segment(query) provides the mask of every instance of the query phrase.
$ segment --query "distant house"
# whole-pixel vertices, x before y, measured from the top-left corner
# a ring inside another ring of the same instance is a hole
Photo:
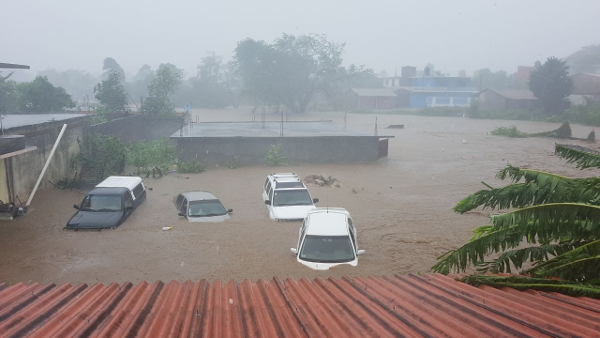
[[[469,106],[471,102],[472,97],[478,93],[477,89],[471,86],[471,78],[463,77],[437,76],[425,76],[421,77],[412,77],[406,80],[407,85],[396,89],[395,92],[398,96],[397,101],[397,107],[413,108],[440,107]]]
[[[597,96],[600,100],[600,74],[579,73],[571,76],[574,85],[572,94],[574,95]]]
[[[518,66],[517,71],[515,76],[517,80],[521,82],[525,82],[528,81],[531,74],[535,68],[536,67],[524,66]]]
[[[535,108],[538,100],[531,91],[527,90],[503,89],[499,90],[491,89],[485,89],[478,94],[479,104],[480,108],[486,109],[509,110],[524,109],[529,110]]]
[[[389,88],[351,88],[346,93],[346,107],[349,109],[392,109],[396,107],[396,94]]]

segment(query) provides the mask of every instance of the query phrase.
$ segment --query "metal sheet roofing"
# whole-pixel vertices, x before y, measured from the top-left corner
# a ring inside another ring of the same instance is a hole
[[[442,275],[405,275],[403,276],[300,280],[274,278],[270,281],[244,282],[239,283],[214,281],[156,283],[93,285],[16,284],[12,286],[0,285],[0,337],[7,337],[192,337],[461,337],[545,337],[600,337],[600,300],[542,292],[469,286]]]
[[[359,96],[370,97],[396,97],[396,94],[389,88],[351,88],[350,90],[354,92]]]
[[[506,89],[486,89],[481,92],[483,92],[487,90],[494,92],[503,97],[507,99],[518,100],[537,100],[537,99],[533,93],[529,90]]]

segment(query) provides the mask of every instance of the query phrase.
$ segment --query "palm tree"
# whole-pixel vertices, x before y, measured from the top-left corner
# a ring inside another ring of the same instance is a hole
[[[463,272],[472,264],[479,272],[488,273],[463,277],[463,281],[476,285],[508,286],[519,289],[534,289],[560,292],[572,295],[582,295],[600,298],[600,177],[582,178],[571,178],[541,171],[520,168],[509,165],[498,173],[497,178],[512,181],[509,185],[499,188],[494,188],[482,182],[488,188],[477,192],[460,201],[453,210],[461,214],[479,207],[494,209],[512,209],[505,213],[490,216],[491,224],[476,228],[470,242],[439,257],[432,270],[439,273]],[[577,146],[556,144],[555,149],[556,154],[566,159],[568,163],[575,163],[578,168],[600,168],[600,153]],[[501,276],[488,274],[513,273],[513,269],[521,269],[529,262],[527,269],[520,271],[518,276]],[[498,256],[489,260],[488,255]]]

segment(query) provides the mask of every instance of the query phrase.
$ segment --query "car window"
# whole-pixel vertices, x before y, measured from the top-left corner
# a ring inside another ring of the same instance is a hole
[[[176,207],[179,208],[180,208],[182,202],[184,198],[183,195],[179,194],[176,200]]]
[[[274,200],[273,199],[273,189],[269,188],[268,195],[269,202],[270,201]]]
[[[142,183],[140,181],[140,185],[139,183],[133,190],[133,193],[136,199],[140,197],[144,191],[144,188]]]
[[[124,196],[124,204],[125,208],[126,208],[133,205],[133,201],[132,196],[128,193],[127,192]]]
[[[265,190],[267,190],[267,188],[269,185],[269,179],[267,176],[267,178],[264,185]]]
[[[187,200],[188,199],[184,198],[180,207],[180,212],[184,213],[185,215],[187,211]]]
[[[349,236],[321,236],[307,235],[304,240],[300,254],[301,259],[312,262],[325,262],[329,263],[346,262],[354,260],[355,256]]]
[[[121,196],[117,195],[87,195],[81,205],[81,211],[118,211],[122,210],[122,201]]]

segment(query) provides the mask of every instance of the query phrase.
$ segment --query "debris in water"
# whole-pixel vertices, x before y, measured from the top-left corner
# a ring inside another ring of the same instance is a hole
[[[163,232],[164,231],[167,231],[172,229],[172,227],[162,227]]]

